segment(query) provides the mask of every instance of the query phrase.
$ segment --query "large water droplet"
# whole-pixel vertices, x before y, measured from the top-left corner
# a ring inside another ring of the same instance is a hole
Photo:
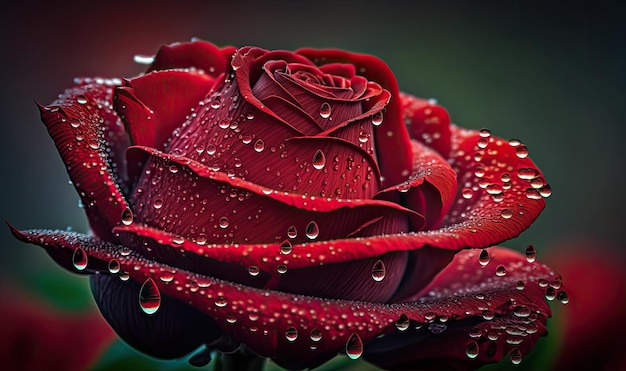
[[[371,121],[373,125],[377,126],[383,123],[383,115],[382,111],[379,111],[379,112],[372,115],[372,119]]]
[[[517,147],[515,151],[518,158],[525,158],[527,157],[529,153],[528,149],[525,145],[521,145]]]
[[[518,348],[514,348],[509,354],[511,362],[515,365],[517,365],[521,363],[523,356],[521,352]]]
[[[405,314],[402,314],[398,320],[395,323],[396,328],[400,331],[404,331],[408,329],[410,325],[410,322],[408,318]]]
[[[551,186],[547,184],[546,185],[542,187],[539,189],[539,193],[542,197],[546,198],[551,196],[552,192]]]
[[[477,343],[478,342],[472,341],[466,346],[466,354],[468,358],[473,359],[477,357],[479,353],[479,347]]]
[[[139,295],[139,301],[141,308],[145,313],[150,315],[156,313],[160,306],[161,300],[161,296],[158,288],[156,284],[152,278],[148,278],[143,284],[140,290]]]
[[[121,217],[122,223],[125,225],[129,225],[133,223],[134,216],[132,210],[129,208],[124,208],[126,209],[122,212]]]
[[[292,245],[290,241],[288,240],[286,240],[281,244],[280,249],[281,254],[285,255],[289,255],[292,251]]]
[[[296,329],[293,327],[291,327],[286,330],[285,335],[286,339],[290,342],[294,342],[297,338],[298,337],[298,333]]]
[[[569,302],[569,297],[566,291],[560,291],[557,296],[558,299],[561,304],[568,304]]]
[[[485,266],[489,263],[490,259],[490,256],[488,251],[489,250],[483,249],[480,254],[479,257],[479,264],[483,266]]]
[[[346,353],[349,358],[354,360],[360,358],[363,352],[363,344],[361,339],[358,334],[355,333],[351,335],[346,344]]]
[[[326,158],[323,151],[319,149],[313,154],[312,164],[315,169],[320,170],[324,168],[326,162]]]
[[[115,274],[119,272],[121,268],[120,263],[117,259],[113,259],[109,261],[108,265],[108,269],[110,273]]]
[[[308,238],[312,240],[316,239],[318,237],[319,233],[319,228],[316,222],[314,221],[310,221],[306,227],[305,233],[307,237]]]
[[[373,280],[377,282],[378,282],[382,281],[385,277],[386,273],[386,268],[382,260],[377,260],[373,266],[372,268],[371,275]]]
[[[329,118],[331,114],[331,107],[329,103],[325,102],[321,104],[320,109],[320,116],[325,119]]]
[[[526,249],[525,256],[526,254],[526,259],[529,263],[533,263],[536,259],[536,250],[534,246],[533,245],[529,245]]]
[[[72,261],[75,268],[80,271],[84,270],[87,266],[88,262],[88,257],[85,251],[80,247],[79,247],[75,249],[72,257]]]

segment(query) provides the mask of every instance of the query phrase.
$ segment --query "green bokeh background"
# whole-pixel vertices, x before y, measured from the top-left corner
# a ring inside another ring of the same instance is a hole
[[[528,231],[503,245],[522,251],[528,243],[537,246],[539,260],[549,249],[565,240],[594,240],[590,248],[623,251],[623,216],[626,209],[624,159],[626,76],[626,16],[618,2],[600,1],[426,1],[408,2],[378,1],[240,1],[229,4],[196,1],[152,2],[37,3],[24,6],[5,4],[0,7],[0,41],[3,48],[0,153],[0,216],[20,228],[43,228],[87,230],[86,220],[60,158],[40,119],[34,102],[49,103],[78,76],[131,77],[141,72],[144,67],[133,63],[134,54],[152,55],[161,45],[197,37],[222,45],[254,45],[270,49],[296,49],[301,47],[338,48],[375,55],[386,61],[395,73],[401,89],[418,96],[435,98],[448,109],[454,123],[471,128],[489,128],[495,136],[520,139],[529,147],[531,156],[545,174],[554,191],[544,212]],[[39,247],[18,243],[5,228],[0,230],[0,284],[15,286],[69,311],[93,307],[86,280],[58,268]],[[118,342],[108,351],[96,370],[115,369],[138,368],[187,369],[184,362],[154,363]],[[551,323],[551,333],[516,370],[549,364],[552,355],[558,348],[559,328]],[[488,368],[503,369],[511,367],[507,361]]]

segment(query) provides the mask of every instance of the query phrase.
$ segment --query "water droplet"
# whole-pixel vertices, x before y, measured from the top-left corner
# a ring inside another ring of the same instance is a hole
[[[533,312],[528,307],[524,306],[520,306],[515,308],[513,313],[514,313],[515,316],[524,318],[530,316],[530,314]]]
[[[477,146],[482,149],[486,148],[487,147],[489,142],[489,138],[482,137],[477,140]]]
[[[126,209],[122,212],[121,217],[122,223],[125,225],[129,225],[133,223],[133,220],[134,218],[132,210],[129,208],[124,208]]]
[[[560,291],[557,296],[560,303],[563,304],[568,304],[569,302],[569,297],[566,291]]]
[[[515,149],[517,157],[520,158],[525,158],[527,157],[529,153],[528,148],[524,145],[520,145]]]
[[[369,137],[368,133],[366,131],[362,130],[360,130],[358,138],[359,142],[364,143],[365,143],[368,141]]]
[[[472,341],[467,346],[465,351],[468,358],[473,359],[477,357],[479,353],[479,347],[477,343],[478,342]]]
[[[72,257],[72,261],[74,266],[78,271],[82,271],[83,270],[87,267],[88,261],[88,257],[85,251],[80,247],[79,247],[75,249]]]
[[[552,190],[550,186],[546,184],[546,185],[539,189],[539,193],[542,197],[546,198],[551,196],[552,192]]]
[[[545,295],[546,299],[551,301],[555,299],[557,295],[557,290],[552,287],[547,287],[545,293]]]
[[[322,332],[317,329],[313,329],[310,333],[310,339],[315,342],[319,342],[320,341],[322,337]]]
[[[529,244],[525,251],[526,259],[529,263],[533,263],[536,259],[536,250],[534,246]]]
[[[121,281],[128,281],[130,279],[130,275],[129,273],[124,271],[125,272],[120,272],[118,277],[119,277]]]
[[[538,190],[537,190],[533,188],[527,188],[525,192],[526,197],[529,199],[533,199],[537,200],[542,198]]]
[[[349,358],[353,360],[357,359],[362,356],[363,350],[363,344],[361,339],[357,333],[353,333],[348,340],[346,344],[346,353]]]
[[[219,221],[219,227],[223,229],[226,229],[229,225],[229,220],[228,218],[224,216],[225,217],[221,217]]]
[[[491,136],[491,131],[489,129],[483,128],[484,129],[480,129],[479,133],[480,137],[487,138]]]
[[[373,280],[377,282],[378,282],[382,281],[385,277],[386,273],[386,268],[382,260],[377,260],[373,266],[372,268],[371,275]]]
[[[277,266],[277,272],[280,274],[285,274],[287,271],[287,266],[283,264],[281,264]]]
[[[306,227],[305,234],[309,239],[313,240],[317,238],[319,234],[319,228],[316,222],[314,221],[310,221]]]
[[[503,265],[499,265],[496,269],[496,273],[495,271],[496,276],[501,277],[505,276],[506,274],[506,269]]]
[[[521,363],[523,356],[521,352],[518,348],[514,348],[509,354],[511,362],[515,365],[517,365]]]
[[[292,225],[292,226],[289,227],[287,231],[287,236],[292,239],[295,239],[297,236],[297,231],[296,227]]]
[[[517,139],[510,139],[509,141],[509,145],[513,147],[515,147],[521,145],[521,141]]]
[[[224,119],[222,119],[218,124],[218,126],[222,129],[226,129],[228,128],[230,124],[229,124],[228,120]]]
[[[470,330],[469,335],[472,338],[478,338],[482,336],[482,334],[483,330],[479,327],[475,327]]]
[[[290,342],[294,342],[297,338],[298,337],[298,333],[296,329],[293,327],[291,327],[286,330],[285,335],[286,339]]]
[[[154,56],[140,55],[134,55],[133,59],[135,63],[144,65],[148,65],[152,64],[154,60]]]
[[[161,301],[161,296],[158,288],[156,284],[152,278],[148,278],[143,284],[140,290],[139,295],[139,302],[142,310],[147,314],[154,314],[159,309]]]
[[[494,312],[489,310],[484,310],[482,314],[483,319],[487,320],[491,320],[495,317],[495,313]]]
[[[511,209],[503,209],[500,214],[502,218],[506,219],[510,219],[513,215],[513,213]]]
[[[490,256],[488,251],[489,250],[483,249],[480,254],[479,257],[479,264],[483,266],[485,266],[489,263],[490,259]]]
[[[525,283],[523,281],[519,280],[520,281],[517,281],[516,285],[516,289],[519,290],[523,290],[525,287]]]
[[[257,276],[260,272],[260,270],[258,266],[253,266],[255,265],[248,267],[248,273],[252,276]]]
[[[218,296],[215,301],[215,305],[220,308],[221,308],[225,307],[228,303],[228,301],[222,296]]]
[[[469,199],[473,196],[473,192],[472,189],[468,188],[464,188],[462,191],[462,194],[463,198],[468,199]]]
[[[321,104],[320,109],[320,116],[325,119],[329,118],[331,114],[331,107],[329,103],[325,102]]]
[[[373,125],[377,126],[382,124],[383,120],[383,115],[382,111],[379,111],[379,112],[372,115],[372,119],[371,121]]]
[[[406,315],[404,314],[402,314],[398,320],[395,323],[396,328],[400,331],[404,331],[408,329],[410,325],[410,321]]]
[[[110,273],[115,274],[119,272],[121,267],[120,264],[120,263],[117,259],[113,259],[109,261],[108,265],[108,269]]]
[[[216,109],[220,107],[221,105],[221,98],[218,94],[218,96],[215,96],[213,100],[212,99],[210,106],[212,107],[210,108]]]
[[[78,95],[76,99],[79,104],[86,104],[88,102],[87,98],[83,95]]]
[[[289,240],[286,240],[281,244],[280,249],[281,254],[285,255],[289,255],[292,251],[292,245]]]
[[[156,198],[153,203],[153,207],[156,209],[160,209],[163,205],[163,200],[159,198]]]
[[[517,173],[517,175],[520,179],[527,180],[531,180],[537,176],[537,170],[536,170],[532,168],[520,168]]]
[[[255,142],[254,146],[254,150],[259,153],[263,151],[265,147],[264,141],[260,139],[259,139]]]
[[[324,168],[326,162],[326,158],[323,151],[319,149],[313,154],[312,164],[315,169],[320,170]]]

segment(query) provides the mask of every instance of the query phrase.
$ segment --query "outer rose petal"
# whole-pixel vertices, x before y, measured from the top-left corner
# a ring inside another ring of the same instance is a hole
[[[412,161],[410,157],[411,149],[408,135],[404,126],[402,115],[402,104],[400,100],[394,97],[399,97],[399,89],[395,76],[385,62],[371,55],[356,54],[334,49],[323,50],[311,49],[301,49],[296,52],[307,57],[318,65],[345,63],[354,65],[357,72],[371,81],[375,81],[391,93],[392,98],[385,110],[383,123],[375,127],[375,135],[376,151],[383,178],[383,187],[386,188],[405,181],[410,172]]]
[[[114,87],[119,81],[100,79],[83,80],[83,84],[67,90],[49,106],[45,107],[40,106],[41,117],[55,143],[85,209],[92,231],[103,240],[114,241],[116,237],[111,234],[112,227],[121,224],[121,213],[128,207],[121,186],[125,188],[123,178],[118,176],[118,167],[124,170],[124,162],[115,163],[114,159],[120,162],[122,148],[128,145],[128,139],[123,132],[123,125],[114,111],[109,108]],[[114,154],[110,154],[108,150],[112,150]]]
[[[217,47],[213,44],[205,41],[195,41],[176,43],[162,46],[157,53],[151,65],[147,70],[146,73],[158,70],[189,68],[196,68],[215,78],[228,71],[231,58],[236,49],[235,47],[225,47],[221,49]]]
[[[451,142],[450,119],[449,115],[445,109],[430,100],[421,99],[405,93],[400,93],[400,97],[403,105],[403,116],[405,121],[408,126],[409,132],[412,138],[421,142],[427,146],[435,150],[445,158],[449,157],[452,145]]]
[[[503,322],[516,328],[514,334],[502,334],[496,341],[498,347],[514,348],[506,340],[513,341],[522,353],[526,348],[526,342],[535,342],[538,331],[542,335],[546,329],[533,323],[534,316],[519,311],[522,306],[537,314],[537,318],[549,316],[549,308],[543,299],[544,289],[537,284],[540,279],[551,281],[555,279],[555,274],[542,264],[524,265],[522,255],[506,252],[494,254],[493,266],[481,267],[477,262],[478,253],[469,249],[459,253],[454,276],[460,278],[464,274],[483,280],[454,281],[451,287],[434,285],[431,297],[411,304],[393,305],[323,299],[268,290],[260,290],[195,274],[148,260],[117,246],[75,233],[31,230],[22,232],[12,228],[14,235],[23,241],[37,244],[51,250],[61,249],[71,251],[80,247],[90,256],[90,261],[100,266],[113,258],[120,263],[121,271],[129,274],[131,278],[140,283],[150,278],[156,283],[161,293],[190,304],[214,319],[223,330],[261,356],[271,357],[281,365],[293,368],[311,367],[326,361],[343,349],[350,338],[357,335],[365,344],[379,335],[396,331],[395,322],[406,318],[414,323],[432,323],[436,318],[440,324],[445,317],[449,326],[458,321],[473,318],[479,323],[483,322],[482,315],[485,310],[491,310],[498,320],[481,325],[497,331]],[[519,327],[519,323],[511,316],[515,309],[529,322],[525,330]],[[496,277],[494,264],[506,264],[509,270],[504,277]],[[485,361],[491,362],[494,358],[476,359],[476,367]],[[518,280],[526,283],[523,290],[517,290]],[[465,349],[466,343],[449,345]],[[481,331],[481,338],[488,335],[486,331]],[[450,350],[450,355],[455,356],[458,352]],[[100,274],[109,274],[105,268]],[[533,336],[523,336],[524,331]],[[468,335],[467,342],[473,340]]]

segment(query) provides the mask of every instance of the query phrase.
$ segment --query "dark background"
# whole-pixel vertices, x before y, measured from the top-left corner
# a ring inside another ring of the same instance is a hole
[[[197,37],[221,45],[254,45],[270,49],[296,49],[301,47],[338,48],[375,55],[385,60],[396,74],[401,90],[423,97],[434,98],[449,110],[453,122],[469,128],[490,128],[493,134],[507,139],[519,138],[530,148],[530,156],[544,173],[553,190],[545,211],[527,232],[503,245],[522,251],[530,243],[537,247],[539,260],[546,255],[567,257],[569,243],[588,243],[589,255],[611,251],[624,262],[625,171],[626,16],[618,1],[432,1],[404,2],[387,0],[382,2],[364,1],[240,1],[229,4],[196,1],[150,2],[101,1],[32,3],[24,6],[5,4],[0,9],[1,80],[2,84],[0,152],[0,216],[20,228],[47,228],[86,231],[86,219],[57,152],[40,119],[34,101],[47,105],[78,76],[133,77],[145,68],[132,62],[135,54],[152,55],[161,45]],[[85,283],[57,267],[40,248],[15,241],[6,228],[0,231],[0,276],[4,285],[14,285],[63,307],[91,306]]]

